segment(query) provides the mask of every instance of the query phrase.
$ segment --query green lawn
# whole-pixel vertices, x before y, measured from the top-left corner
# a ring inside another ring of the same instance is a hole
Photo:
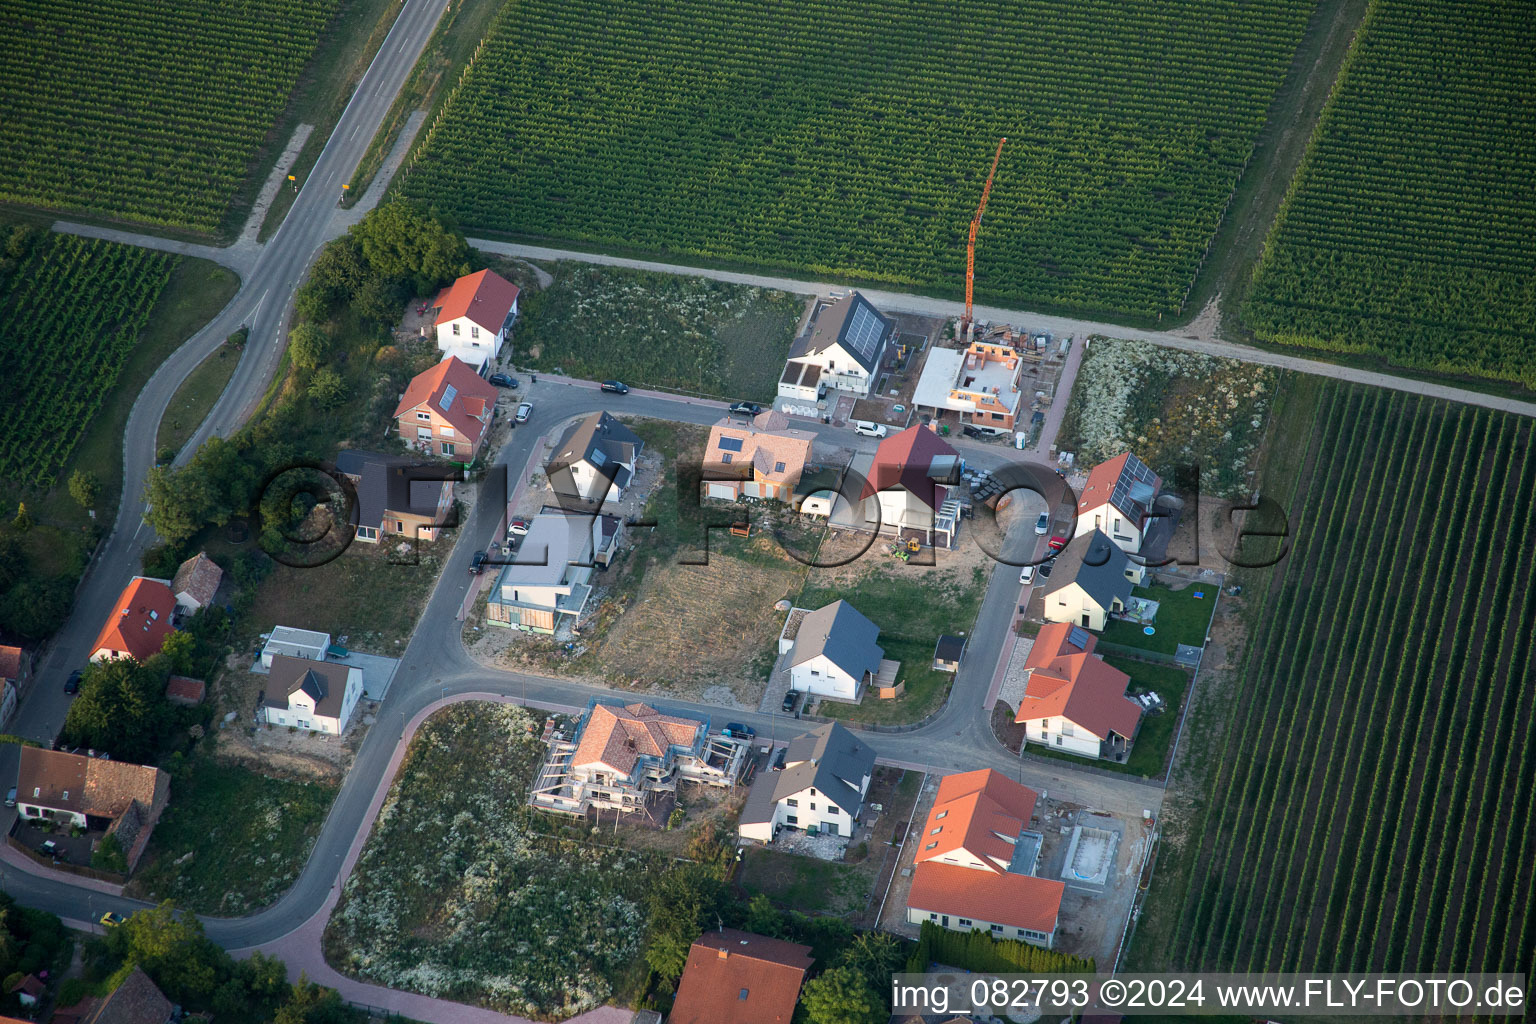
[[[1103,658],[1107,663],[1130,676],[1131,682],[1127,692],[1155,691],[1166,703],[1166,710],[1158,715],[1144,715],[1130,756],[1125,764],[1084,758],[1037,744],[1026,745],[1026,754],[1081,764],[1091,764],[1102,769],[1148,778],[1156,778],[1162,774],[1177,725],[1184,694],[1190,680],[1190,672],[1178,667],[1152,664],[1131,658],[1110,655]]]
[[[745,851],[737,883],[750,896],[764,894],[777,906],[810,914],[824,914],[845,917],[862,913],[869,903],[880,866],[880,858],[873,856],[858,864],[826,861],[813,857],[754,847]]]
[[[127,894],[153,900],[172,899],[182,908],[222,916],[238,916],[273,903],[288,889],[303,867],[335,796],[336,788],[319,783],[278,780],[203,754],[174,771],[170,804],[155,829],[149,849],[130,885]]]
[[[235,371],[240,359],[240,350],[226,343],[210,355],[186,378],[173,396],[160,424],[157,436],[157,451],[168,449],[178,451],[195,432],[209,413]]]
[[[1171,655],[1175,654],[1179,643],[1203,648],[1219,590],[1219,584],[1212,582],[1195,582],[1176,590],[1160,583],[1134,588],[1133,596],[1160,602],[1153,626],[1156,632],[1151,636],[1145,635],[1141,624],[1123,620],[1113,620],[1107,623],[1101,637],[1106,642]]]

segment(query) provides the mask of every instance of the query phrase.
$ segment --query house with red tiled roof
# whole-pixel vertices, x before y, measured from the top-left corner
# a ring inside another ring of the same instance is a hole
[[[1015,721],[1025,726],[1026,741],[1086,757],[1125,761],[1138,731],[1143,708],[1125,694],[1130,678],[1093,653],[1098,638],[1080,626],[1070,623],[1048,623],[1041,628],[1025,661],[1025,690]]]
[[[954,548],[960,515],[962,459],[957,451],[929,427],[916,425],[881,441],[866,472],[862,495],[864,528],[905,540],[916,540],[925,545],[939,543],[948,548]]]
[[[488,434],[498,395],[497,389],[477,374],[471,366],[455,356],[450,356],[412,379],[393,413],[399,436],[406,444],[423,453],[439,455],[457,462],[472,462]]]
[[[944,777],[917,843],[911,886],[907,900],[909,923],[930,922],[955,931],[981,930],[998,939],[1021,940],[1052,948],[1065,884],[1036,875],[1043,837],[1030,826],[1039,794],[990,768]]]
[[[782,413],[769,409],[743,423],[729,416],[720,420],[710,430],[703,461],[703,488],[705,497],[731,501],[744,497],[790,501],[812,451],[813,433],[790,428],[788,418]]]
[[[79,1024],[166,1024],[181,1017],[178,1011],[141,968],[135,967],[113,991],[104,997],[91,997],[66,1011],[57,1011],[53,1020],[57,1022],[61,1013]]]
[[[24,820],[51,820],[64,825],[104,830],[106,835],[115,835],[125,854],[131,871],[147,847],[151,832],[168,802],[170,783],[169,773],[151,767],[24,746],[20,752],[17,780],[18,815]]]
[[[432,305],[435,335],[439,349],[445,356],[454,356],[465,362],[477,373],[498,356],[518,314],[519,287],[487,269],[460,278],[439,293]]]
[[[19,1003],[23,1008],[34,1006],[42,999],[46,992],[46,986],[34,975],[28,974],[18,977],[9,987],[8,992],[17,996]]]
[[[173,630],[172,617],[176,604],[170,583],[165,580],[135,576],[123,591],[93,644],[89,660],[96,661],[126,657],[142,662],[159,652],[165,640]]]
[[[171,588],[178,608],[187,613],[193,613],[211,604],[222,580],[222,569],[203,551],[181,563],[172,581]]]
[[[1119,547],[1131,554],[1139,552],[1152,518],[1153,505],[1162,483],[1161,478],[1133,453],[1126,452],[1094,467],[1078,500],[1075,536],[1082,536],[1096,530],[1102,531]]]
[[[667,1024],[790,1024],[805,977],[813,962],[810,947],[804,945],[727,928],[704,933],[691,947]]]
[[[551,744],[550,754],[533,787],[530,802],[534,808],[581,816],[591,809],[628,813],[647,811],[653,801],[675,792],[679,779],[720,787],[734,784],[750,751],[746,742],[710,735],[708,720],[664,712],[644,703],[618,705],[592,700],[578,723],[574,739]]]

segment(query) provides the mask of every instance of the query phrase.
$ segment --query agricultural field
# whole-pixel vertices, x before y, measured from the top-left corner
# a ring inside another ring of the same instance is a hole
[[[1179,311],[1314,7],[1305,0],[1185,0],[1130,8],[1113,0],[1021,5],[998,0],[921,1],[896,8],[871,1],[798,3],[570,3],[532,0],[506,6],[420,143],[402,184],[405,195],[431,202],[477,230],[709,262],[736,263],[956,295],[964,279],[966,233],[999,136],[1008,138],[978,245],[977,295],[985,300],[1153,318]]]
[[[1446,4],[1431,0],[1378,0],[1371,10],[1265,248],[1242,318],[1262,341],[1375,357],[1419,370],[1490,378],[1536,388],[1536,259],[1536,197],[1528,186],[1536,177],[1536,90],[1529,64],[1536,47],[1536,22],[1524,4]]]
[[[1263,435],[1267,415],[1280,373],[1271,367],[1170,349],[1141,342],[1093,338],[1084,354],[1058,437],[1058,449],[1075,452],[1079,466],[1090,467],[1130,448],[1167,481],[1179,465],[1195,464],[1201,468],[1201,494],[1228,498],[1246,491],[1248,472]]]
[[[1168,853],[1136,941],[1132,969],[1386,971],[1477,970],[1530,972],[1536,941],[1536,834],[1529,826],[1536,797],[1536,675],[1531,662],[1536,603],[1531,532],[1536,526],[1536,446],[1530,419],[1329,381],[1320,385],[1291,506],[1292,548],[1252,610],[1251,642],[1235,678],[1190,823]]]
[[[552,263],[553,281],[522,299],[514,357],[520,367],[593,379],[619,378],[634,387],[658,387],[711,397],[771,402],[799,320],[806,309],[804,299],[787,293],[706,279],[603,266]]]
[[[534,722],[523,709],[508,705],[467,703],[450,706],[434,715],[418,731],[325,935],[326,959],[344,973],[376,983],[546,1020],[568,1017],[613,999],[638,962],[645,928],[644,893],[669,861],[664,857],[548,836],[550,822],[526,809],[526,797],[545,749],[529,731]]]
[[[337,5],[306,0],[250,0],[237,6],[210,0],[186,0],[174,4],[129,0],[80,4],[59,0],[10,0],[0,21],[0,93],[7,114],[0,122],[0,201],[209,232],[217,230],[256,153],[288,99]]]
[[[0,374],[0,399],[6,408],[30,411],[26,418],[13,418],[0,438],[0,479],[25,487],[46,489],[73,452],[117,380],[180,256],[115,243],[13,227],[0,269],[0,353],[6,366],[26,366],[29,372]]]

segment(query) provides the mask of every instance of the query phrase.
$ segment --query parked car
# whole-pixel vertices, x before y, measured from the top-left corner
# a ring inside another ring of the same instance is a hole
[[[619,394],[626,394],[630,390],[628,386],[621,382],[616,380],[606,380],[600,383],[600,390],[604,392]]]
[[[770,759],[770,766],[772,771],[780,771],[784,770],[787,751],[787,747],[778,747],[774,751]]]
[[[474,553],[468,568],[469,573],[473,575],[478,575],[482,573],[487,556],[486,552],[482,550]]]
[[[16,806],[17,791],[16,787],[11,787],[7,792],[4,804],[5,808],[12,808]]]
[[[1036,535],[1046,535],[1049,531],[1049,517],[1048,513],[1042,512],[1037,519],[1034,530]]]
[[[762,411],[762,407],[756,403],[744,401],[739,401],[729,406],[729,411],[734,414],[741,414],[751,416],[756,416]]]
[[[82,676],[83,674],[81,670],[75,670],[68,678],[64,686],[64,692],[67,694],[74,694],[79,692]]]
[[[979,440],[985,436],[981,429],[969,424],[962,426],[962,432],[964,436]]]
[[[1048,559],[1038,567],[1037,575],[1039,579],[1044,580],[1050,577],[1054,564],[1054,559]]]
[[[1033,583],[1036,569],[1035,565],[1027,565],[1022,568],[1019,579],[1020,584],[1025,585],[1029,585]]]
[[[1059,552],[1067,546],[1068,542],[1068,538],[1061,536],[1052,536],[1048,542],[1048,547],[1055,552]]]
[[[531,525],[528,520],[517,518],[510,521],[508,527],[508,531],[509,535],[526,536]]]
[[[125,923],[126,918],[122,915],[109,911],[100,916],[99,923],[105,928],[113,928]]]
[[[790,690],[786,695],[781,706],[782,710],[787,713],[795,711],[799,703],[801,696],[800,691]]]
[[[514,389],[519,387],[519,381],[514,377],[500,373],[496,373],[491,375],[486,379],[493,385],[504,388]]]
[[[515,422],[520,423],[525,423],[530,419],[533,411],[533,404],[526,402],[519,405],[516,411],[515,418]]]
[[[860,435],[878,438],[886,438],[888,431],[884,424],[878,424],[868,421],[854,421],[854,431]]]
[[[726,725],[723,731],[724,736],[742,739],[752,739],[755,735],[755,730],[742,724],[733,722]]]

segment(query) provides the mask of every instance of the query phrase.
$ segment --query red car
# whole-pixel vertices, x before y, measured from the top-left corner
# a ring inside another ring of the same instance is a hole
[[[1048,544],[1049,548],[1053,551],[1061,551],[1068,543],[1068,538],[1060,536],[1054,536],[1049,539]]]

